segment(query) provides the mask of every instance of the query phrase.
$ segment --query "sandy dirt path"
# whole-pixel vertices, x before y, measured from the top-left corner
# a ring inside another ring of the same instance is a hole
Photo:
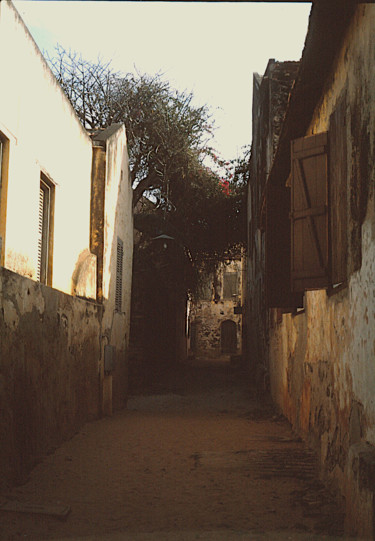
[[[224,363],[209,361],[182,365],[162,379],[147,394],[130,397],[127,408],[111,417],[87,424],[77,435],[43,460],[31,473],[27,482],[4,495],[7,501],[45,505],[60,504],[69,506],[71,510],[65,521],[42,515],[0,511],[0,539],[67,540],[161,540],[302,539],[306,540],[342,538],[343,514],[333,499],[318,480],[314,455],[292,433],[287,422],[275,413],[269,403],[259,401],[247,390],[246,379],[241,373]]]

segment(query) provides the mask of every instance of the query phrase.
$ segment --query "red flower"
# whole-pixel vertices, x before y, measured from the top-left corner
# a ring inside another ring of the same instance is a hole
[[[221,180],[221,184],[222,190],[224,194],[229,196],[230,194],[230,192],[229,181],[225,180]]]

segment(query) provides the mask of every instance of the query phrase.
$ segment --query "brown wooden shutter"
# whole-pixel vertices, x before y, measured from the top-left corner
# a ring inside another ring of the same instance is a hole
[[[302,291],[306,289],[319,289],[329,285],[329,261],[328,184],[328,157],[327,153],[328,139],[328,133],[323,133],[294,140],[291,145],[292,190],[291,197],[291,275],[293,291]]]
[[[330,155],[329,163],[330,179],[330,224],[331,246],[331,272],[332,284],[337,284],[346,282],[347,278],[347,253],[348,249],[347,230],[347,144],[346,121],[346,97],[345,93],[340,99],[336,108],[330,119],[329,143]]]

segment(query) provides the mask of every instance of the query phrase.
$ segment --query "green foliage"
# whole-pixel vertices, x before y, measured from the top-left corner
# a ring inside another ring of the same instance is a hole
[[[179,272],[188,288],[196,287],[198,271],[204,265],[213,267],[221,260],[230,256],[243,241],[243,221],[241,211],[244,187],[247,181],[248,150],[242,159],[231,162],[226,162],[217,157],[210,145],[213,127],[208,106],[194,106],[192,93],[182,92],[173,89],[161,76],[122,74],[113,71],[109,63],[87,61],[77,54],[57,46],[55,58],[48,59],[56,77],[76,111],[84,127],[94,131],[122,121],[126,127],[133,186],[133,203],[138,213],[142,196],[146,195],[154,202],[136,216],[135,224],[142,232],[138,258],[146,267],[148,262],[162,253],[164,263],[167,255],[151,240],[164,232],[172,237],[177,248],[166,252],[174,254],[169,263]],[[184,261],[184,272],[177,268],[177,258]],[[207,167],[206,163],[212,163],[212,168]]]

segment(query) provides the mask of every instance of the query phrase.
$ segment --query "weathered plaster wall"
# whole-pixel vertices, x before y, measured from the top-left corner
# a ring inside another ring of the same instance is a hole
[[[375,6],[369,4],[359,6],[336,60],[331,78],[327,82],[324,95],[317,107],[307,134],[317,133],[328,130],[330,116],[342,95],[346,94],[346,126],[348,158],[348,287],[329,295],[325,290],[305,292],[305,311],[295,316],[284,314],[281,323],[276,322],[276,313],[271,315],[273,326],[271,330],[269,352],[272,395],[291,421],[294,427],[318,447],[323,467],[331,476],[346,496],[348,531],[355,534],[373,535],[374,476],[371,468],[375,455],[375,363],[375,204],[374,193],[375,163],[375,64],[374,60],[375,40]]]
[[[3,52],[0,56],[0,69],[2,76],[2,98],[0,102],[0,131],[9,139],[9,177],[5,223],[6,231],[3,247],[5,254],[4,266],[18,273],[36,279],[38,244],[38,212],[40,175],[43,171],[55,184],[53,275],[52,286],[70,294],[75,285],[72,281],[73,275],[77,276],[82,265],[82,259],[89,247],[90,193],[91,179],[91,140],[81,125],[74,111],[57,82],[12,3],[1,1],[0,6],[0,48]],[[89,255],[85,263],[85,271],[89,276],[87,285],[81,283],[80,287],[86,295],[95,298],[95,290],[89,288],[95,274],[95,261]]]
[[[0,0],[0,67],[2,75],[2,99],[0,105],[0,129],[2,142],[6,137],[9,152],[6,193],[4,185],[0,194],[0,232],[4,254],[0,258],[0,302],[0,477],[11,480],[23,474],[42,454],[68,437],[85,421],[100,414],[112,412],[112,406],[123,406],[126,399],[126,358],[129,335],[130,301],[133,244],[132,201],[125,130],[123,125],[111,126],[104,142],[104,160],[99,165],[103,189],[101,221],[96,221],[95,190],[91,199],[92,172],[98,173],[91,139],[83,128],[11,2]],[[40,183],[41,173],[45,174],[54,186],[53,231],[53,267],[51,288],[36,282],[37,274]],[[122,271],[122,309],[115,310],[117,236],[123,240],[124,256]],[[104,350],[106,345],[116,346],[117,363],[112,394],[112,375],[104,376]],[[100,229],[102,250],[94,252],[92,222]],[[98,304],[76,298],[98,299]],[[97,296],[100,281],[101,295]]]
[[[72,435],[86,421],[97,417],[99,412],[99,375],[101,307],[96,304],[73,297],[57,291],[0,267],[0,485],[21,480],[24,474],[47,452]]]
[[[232,321],[235,323],[237,332],[237,351],[232,353],[241,353],[242,347],[241,337],[242,335],[242,314],[234,314],[234,306],[241,306],[242,278],[242,261],[232,261],[220,266],[215,280],[209,280],[207,286],[211,291],[211,298],[206,300],[200,299],[191,304],[190,313],[190,320],[193,331],[195,344],[191,352],[197,355],[219,356],[222,354],[221,347],[221,324],[225,321]],[[223,292],[223,271],[237,273],[238,277],[238,296],[231,300],[225,299]]]
[[[132,276],[133,246],[133,229],[132,190],[129,171],[127,142],[124,124],[106,140],[106,172],[104,193],[104,242],[103,265],[103,283],[102,287],[104,311],[103,320],[103,345],[107,343],[116,347],[116,367],[112,377],[113,391],[113,404],[114,408],[123,406],[126,400],[127,384],[127,369],[130,327],[130,315]],[[116,270],[117,237],[121,239],[123,243],[122,287],[122,304],[121,311],[115,310]]]

